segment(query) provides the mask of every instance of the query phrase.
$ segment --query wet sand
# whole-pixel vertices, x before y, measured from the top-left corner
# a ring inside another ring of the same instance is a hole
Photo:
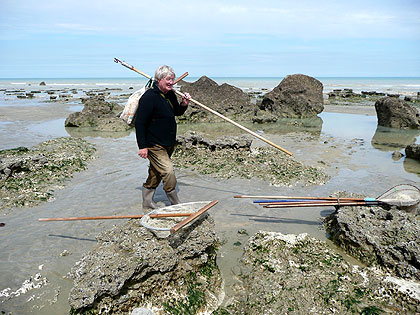
[[[147,161],[138,158],[134,134],[119,138],[85,137],[97,146],[97,158],[90,163],[87,170],[79,173],[61,189],[55,192],[55,200],[32,208],[17,208],[1,214],[0,221],[7,225],[0,227],[0,311],[18,314],[32,312],[36,314],[57,314],[70,312],[67,300],[72,283],[67,277],[68,270],[95,244],[95,235],[115,224],[122,224],[115,220],[56,222],[38,222],[37,218],[56,217],[111,215],[141,214],[141,186],[147,174]],[[406,183],[417,184],[419,179],[417,172],[406,172],[403,160],[393,162],[389,154],[373,149],[360,139],[337,139],[324,134],[316,135],[305,132],[295,131],[284,134],[264,134],[267,138],[294,153],[295,158],[304,163],[324,168],[332,177],[326,185],[317,186],[275,187],[263,181],[237,179],[225,180],[199,175],[183,169],[177,170],[179,196],[182,201],[220,200],[209,212],[215,220],[217,231],[223,243],[218,254],[218,263],[224,275],[227,296],[235,279],[236,265],[248,236],[259,230],[265,230],[292,234],[306,233],[323,240],[327,240],[321,219],[332,212],[334,208],[265,209],[252,203],[251,199],[233,199],[238,194],[326,196],[338,191],[353,192],[375,197],[395,184]],[[1,111],[1,120],[13,122],[9,127],[1,125],[1,143],[31,146],[66,131],[35,127],[44,123],[64,119],[69,111],[69,104],[56,103],[53,110],[21,108],[19,112],[11,110]],[[49,281],[40,287],[9,299],[5,295],[16,295],[24,282],[39,273]],[[155,197],[160,205],[169,204],[160,186]],[[345,111],[352,110],[352,114],[367,115],[355,106],[346,106]],[[244,228],[248,235],[237,232]],[[326,111],[339,109],[326,107]],[[258,141],[254,141],[254,145],[263,145]]]

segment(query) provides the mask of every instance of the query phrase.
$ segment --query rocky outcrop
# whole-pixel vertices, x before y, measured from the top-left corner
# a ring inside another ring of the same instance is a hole
[[[380,207],[373,206],[371,207],[342,207],[337,211],[326,218],[324,223],[329,234],[334,243],[346,250],[346,252],[368,265],[380,266],[384,269],[400,277],[420,280],[420,248],[417,239],[420,232],[420,222],[416,213],[411,213],[393,208],[386,210]]]
[[[91,127],[95,130],[102,131],[125,131],[132,128],[119,118],[119,114],[123,111],[123,107],[115,103],[105,101],[103,97],[99,96],[82,99],[84,106],[83,110],[69,115],[65,122],[65,127]]]
[[[191,83],[183,81],[180,82],[181,88],[181,92],[189,92],[194,99],[216,111],[223,115],[230,117],[238,117],[240,118],[245,115],[253,112],[250,97],[240,89],[226,83],[219,85],[216,82],[205,76],[203,76],[195,82]],[[188,109],[184,115],[179,118],[180,120],[197,121],[213,121],[220,118],[202,108],[192,104]]]
[[[191,225],[182,229],[167,238],[157,238],[153,233],[142,226],[138,220],[130,220],[125,225],[116,226],[109,231],[105,231],[97,237],[98,243],[93,250],[79,261],[71,271],[74,285],[70,293],[69,302],[72,309],[72,314],[128,314],[135,309],[144,311],[144,309],[153,310],[155,314],[194,314],[199,311],[213,311],[219,304],[219,296],[222,292],[222,284],[220,274],[216,264],[215,247],[219,241],[214,229],[214,223],[211,217],[206,214]]]
[[[328,93],[328,99],[337,97],[342,98],[348,98],[363,97],[363,95],[374,95],[369,92],[363,92],[360,94],[355,93],[354,94],[353,89],[349,89],[348,88],[344,89],[335,89],[331,92]],[[376,92],[371,92],[374,93]]]
[[[213,140],[208,139],[201,135],[194,132],[190,132],[183,135],[178,135],[176,141],[178,145],[182,145],[187,149],[194,147],[200,147],[211,150],[210,151],[227,149],[244,150],[250,151],[251,145],[253,140],[246,136],[242,136],[234,137],[226,136]]]
[[[408,145],[405,149],[405,154],[408,158],[412,158],[418,160],[420,160],[420,145],[418,144],[410,144],[412,145]]]
[[[418,282],[406,281],[392,277],[374,268],[370,268],[354,266],[347,262],[328,245],[324,242],[310,237],[306,234],[294,235],[286,235],[279,233],[261,231],[251,237],[246,247],[239,267],[235,273],[240,280],[234,287],[236,293],[225,309],[221,309],[218,314],[351,314],[373,314],[386,313],[403,314],[420,312],[420,291]]]
[[[179,144],[174,153],[174,166],[178,168],[186,168],[202,174],[226,179],[231,178],[259,179],[268,182],[272,185],[281,186],[288,186],[322,184],[329,180],[329,176],[321,169],[303,164],[279,150],[265,147],[250,147],[252,141],[245,137],[229,137],[225,136],[215,140],[206,139],[205,137],[198,134],[191,133],[184,136],[178,136],[177,140]]]
[[[408,105],[405,101],[398,98],[392,97],[385,97],[375,103],[375,107],[377,115],[378,121],[378,125],[387,127],[398,128],[407,128],[420,129],[420,116],[418,111],[415,107]]]
[[[324,107],[323,102],[323,87],[322,83],[314,78],[301,74],[287,75],[272,91],[264,95],[262,102],[258,106],[257,116],[267,112],[271,113],[278,117],[302,118],[315,116],[323,111]]]

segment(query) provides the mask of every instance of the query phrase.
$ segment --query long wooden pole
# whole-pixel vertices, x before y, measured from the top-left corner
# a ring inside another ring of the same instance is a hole
[[[198,211],[192,214],[192,215],[180,222],[172,228],[170,229],[170,233],[173,234],[178,230],[192,221],[201,215],[212,207],[218,203],[218,200],[214,200],[202,208]]]
[[[75,217],[53,218],[41,218],[37,220],[39,221],[65,221],[86,220],[94,220],[115,219],[139,219],[143,217],[143,215],[122,215],[120,216],[105,216],[83,217]],[[188,217],[192,215],[192,213],[169,213],[167,214],[164,213],[160,214],[154,214],[149,216],[153,218],[172,217]]]
[[[326,203],[320,202],[318,203],[297,204],[285,204],[287,205],[277,204],[265,205],[262,207],[267,208],[282,208],[303,207],[311,207],[330,206],[369,206],[378,205],[381,203],[377,202],[343,202],[337,203],[339,202],[331,203]]]
[[[365,202],[363,201],[352,200],[348,201],[343,200],[339,199],[341,200],[310,200],[306,201],[286,202],[261,202],[257,204],[264,206],[265,205],[292,205],[311,204],[317,204],[321,203],[326,204],[345,203],[354,202]]]
[[[339,199],[325,200],[321,199],[317,200],[285,200],[278,200],[280,201],[272,200],[262,200],[258,202],[253,202],[261,205],[276,204],[301,204],[322,203],[335,203],[356,202],[374,202],[379,203],[379,201],[373,200],[353,199],[343,199]]]
[[[345,197],[341,198],[335,197],[304,197],[300,196],[296,197],[286,196],[273,196],[253,195],[235,195],[234,198],[255,198],[276,199],[295,199],[300,200],[298,199],[311,200],[331,200],[335,201],[340,200],[363,201],[378,201],[374,198],[357,198]]]
[[[257,138],[274,147],[291,156],[293,156],[293,154],[285,149],[281,147],[269,140],[241,125],[228,118],[214,110],[195,100],[191,98],[190,101],[208,111],[223,119]],[[124,66],[150,79],[151,77],[143,72],[137,69],[123,61],[118,60],[120,59],[114,58],[114,62],[120,63]],[[184,94],[176,90],[173,91],[182,97]]]

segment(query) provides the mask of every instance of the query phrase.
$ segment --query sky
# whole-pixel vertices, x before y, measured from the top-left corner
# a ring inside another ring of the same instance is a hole
[[[117,1],[101,0],[0,0],[0,78],[84,78],[107,77],[133,77],[137,74],[113,62],[114,57],[125,61],[140,70],[152,75],[158,66],[164,64],[172,66],[178,75],[188,71],[191,77],[283,77],[290,74],[300,73],[316,77],[382,77],[409,76],[420,77],[420,0],[319,0],[315,1],[301,0],[209,0],[203,1],[195,0],[121,0]]]

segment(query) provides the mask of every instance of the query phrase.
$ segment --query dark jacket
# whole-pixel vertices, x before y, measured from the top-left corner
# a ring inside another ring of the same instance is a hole
[[[135,122],[136,136],[139,149],[150,147],[157,144],[167,147],[175,145],[177,127],[175,117],[183,114],[186,110],[188,106],[181,106],[179,103],[175,94],[172,90],[165,95],[161,92],[156,83],[153,87],[145,92],[140,99]]]

